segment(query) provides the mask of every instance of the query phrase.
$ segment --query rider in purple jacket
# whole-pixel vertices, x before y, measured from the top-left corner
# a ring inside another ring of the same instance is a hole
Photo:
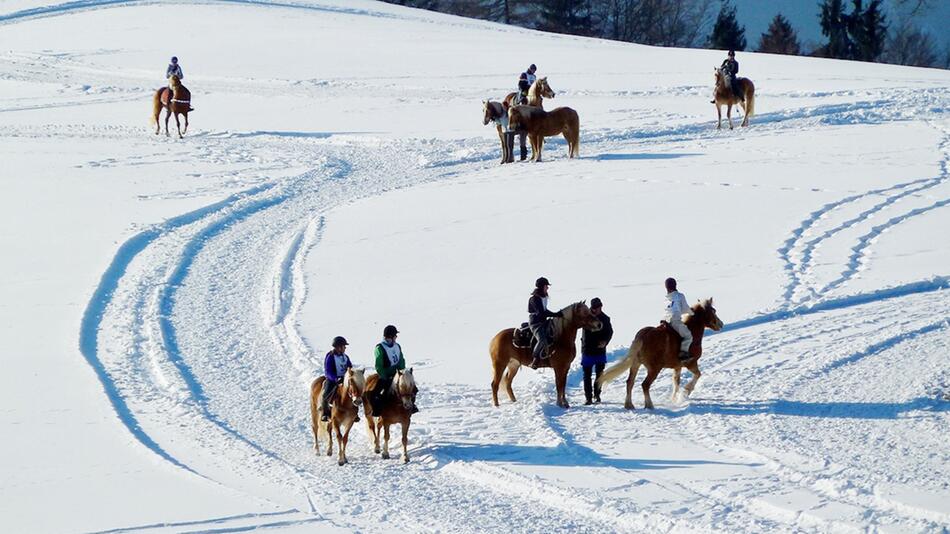
[[[330,407],[333,396],[339,386],[342,382],[347,370],[353,367],[350,358],[345,353],[345,349],[348,344],[345,338],[338,336],[333,339],[333,349],[326,354],[324,363],[325,373],[324,372],[325,380],[323,391],[323,412],[321,420],[326,422],[329,418],[331,409]]]

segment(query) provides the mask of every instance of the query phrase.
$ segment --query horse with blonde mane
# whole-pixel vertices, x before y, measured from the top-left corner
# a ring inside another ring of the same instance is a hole
[[[555,98],[555,93],[551,88],[547,81],[547,77],[538,78],[530,85],[527,95],[527,105],[532,106],[542,107],[543,98]],[[506,96],[502,103],[507,107],[510,107],[521,104],[517,101],[518,92],[512,92]]]
[[[513,131],[526,133],[532,149],[532,162],[540,162],[545,137],[563,135],[567,143],[569,158],[579,157],[579,117],[576,111],[568,107],[561,107],[548,112],[539,107],[531,106],[515,106],[508,110],[508,128]]]
[[[715,84],[714,99],[718,115],[718,122],[717,129],[721,129],[722,109],[723,104],[727,106],[727,116],[730,130],[734,128],[731,117],[732,105],[738,105],[743,111],[744,115],[741,126],[748,126],[750,117],[754,116],[755,108],[755,88],[753,82],[747,78],[740,77],[736,80],[739,90],[739,95],[732,90],[732,75],[721,67],[714,70],[715,74]]]
[[[178,131],[179,138],[183,138],[183,134],[187,132],[188,126],[188,113],[194,110],[191,106],[191,95],[189,90],[183,86],[177,76],[173,75],[169,78],[169,86],[156,90],[153,97],[153,110],[152,121],[156,126],[156,136],[161,130],[159,119],[162,109],[166,109],[165,126],[166,136],[170,135],[168,127],[170,118],[173,113]],[[181,129],[179,115],[184,115],[185,129]]]
[[[412,368],[405,370],[398,370],[385,397],[388,400],[378,407],[372,405],[372,394],[380,377],[376,374],[368,376],[364,397],[364,414],[368,431],[374,442],[374,452],[378,454],[382,452],[382,459],[389,459],[390,426],[399,423],[402,431],[402,459],[404,463],[410,462],[407,448],[408,440],[408,433],[414,406],[414,397],[417,390]],[[380,444],[380,433],[384,434],[382,450]],[[374,418],[373,413],[379,414]]]
[[[641,365],[647,366],[647,375],[642,384],[645,407],[652,410],[654,406],[649,391],[652,384],[662,369],[666,368],[674,370],[673,380],[674,384],[673,399],[677,397],[680,386],[680,376],[683,366],[693,374],[692,380],[683,388],[687,397],[691,394],[701,374],[697,363],[702,354],[701,342],[706,328],[717,331],[722,329],[723,323],[718,317],[711,298],[696,304],[692,308],[693,314],[684,322],[694,338],[689,351],[692,358],[685,361],[679,359],[681,337],[663,321],[659,327],[645,327],[637,333],[627,355],[623,360],[607,369],[596,382],[602,386],[618,377],[626,370],[630,369],[626,384],[625,409],[634,409],[631,392]]]
[[[554,370],[558,406],[567,409],[569,405],[566,396],[566,382],[569,369],[576,356],[576,339],[578,330],[585,327],[597,330],[601,328],[601,323],[591,312],[586,302],[578,302],[561,309],[562,317],[552,318],[553,332],[552,354],[547,358],[543,359],[540,367],[549,367]],[[516,401],[512,386],[512,381],[522,365],[531,365],[533,358],[532,347],[519,347],[514,344],[515,328],[509,328],[499,332],[490,342],[489,349],[493,370],[493,378],[491,384],[493,405],[499,407],[498,396],[499,386],[504,382],[510,401]]]
[[[364,370],[356,370],[349,368],[344,376],[343,382],[337,388],[329,420],[325,423],[319,419],[323,411],[322,390],[328,385],[324,376],[316,378],[311,385],[310,403],[315,450],[320,454],[320,438],[324,436],[328,442],[326,456],[332,456],[333,448],[332,431],[336,433],[339,451],[337,464],[341,466],[347,463],[346,450],[350,430],[358,416],[358,409],[363,399],[367,384],[364,375]]]

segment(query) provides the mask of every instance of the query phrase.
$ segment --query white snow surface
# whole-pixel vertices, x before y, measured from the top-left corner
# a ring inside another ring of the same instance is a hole
[[[757,83],[757,113],[750,128],[717,131],[709,94],[717,52],[665,49],[546,34],[366,1],[282,0],[138,2],[82,0],[55,5],[19,0],[0,3],[0,276],[0,428],[0,530],[7,532],[236,532],[266,528],[306,532],[943,532],[950,528],[950,371],[947,367],[950,287],[950,72],[746,53],[742,70]],[[646,411],[636,386],[634,411],[623,410],[623,379],[606,386],[603,405],[583,406],[578,361],[569,376],[570,410],[555,407],[551,371],[523,370],[513,383],[519,401],[490,406],[488,342],[497,331],[525,320],[527,295],[540,274],[552,279],[552,308],[599,295],[617,330],[608,357],[619,361],[636,330],[661,318],[664,277],[676,276],[689,300],[712,297],[727,329],[705,339],[701,378],[692,397],[672,399],[669,370],[653,386],[656,410]],[[313,452],[307,390],[334,335],[346,335],[354,362],[368,368],[383,325],[394,323],[421,390],[409,437],[409,464],[374,455],[362,426],[353,428],[346,467]],[[536,62],[558,95],[545,106],[572,106],[581,116],[581,159],[568,160],[563,140],[549,140],[543,163],[499,166],[495,130],[481,124],[481,99],[504,97],[527,62]],[[151,101],[170,55],[180,56],[195,110],[185,139],[154,135],[148,123]]]

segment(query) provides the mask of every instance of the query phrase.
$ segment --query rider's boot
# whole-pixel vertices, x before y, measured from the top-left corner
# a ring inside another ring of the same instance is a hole
[[[693,358],[692,357],[689,353],[690,352],[681,350],[678,356],[681,362],[685,362]]]
[[[532,363],[530,365],[531,368],[536,370],[537,369],[541,366],[541,358],[538,356],[534,356],[533,359]]]
[[[326,422],[328,421],[331,413],[329,407],[324,407],[321,417],[321,421]]]

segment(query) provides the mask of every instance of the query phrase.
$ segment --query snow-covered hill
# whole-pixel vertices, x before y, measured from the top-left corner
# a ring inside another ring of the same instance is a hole
[[[0,5],[1,274],[0,411],[0,523],[7,532],[242,531],[265,527],[304,531],[657,531],[696,532],[824,531],[939,532],[950,528],[947,341],[950,274],[950,74],[944,71],[747,54],[742,69],[757,83],[757,112],[752,128],[717,131],[708,93],[717,52],[663,49],[545,34],[359,0],[117,2],[90,0],[57,5],[20,1]],[[622,381],[608,386],[602,406],[582,407],[579,368],[570,373],[570,411],[554,407],[551,372],[522,371],[513,385],[520,401],[491,408],[487,344],[494,332],[522,321],[530,285],[542,273],[553,281],[552,307],[600,296],[617,329],[609,357],[619,359],[636,330],[660,318],[664,277],[676,275],[689,299],[712,296],[728,328],[706,340],[701,379],[692,399],[672,399],[668,372],[653,386],[657,410],[624,411]],[[382,460],[371,452],[362,427],[354,430],[347,467],[313,454],[306,391],[333,336],[346,335],[355,362],[371,366],[371,350],[386,323],[394,323],[420,385],[421,411],[410,430],[410,464]],[[481,124],[481,99],[503,97],[527,62],[536,62],[557,93],[550,106],[569,105],[581,114],[581,159],[568,161],[563,141],[548,142],[543,163],[499,166],[494,130]],[[150,100],[171,54],[180,56],[196,110],[184,141],[151,134]]]

